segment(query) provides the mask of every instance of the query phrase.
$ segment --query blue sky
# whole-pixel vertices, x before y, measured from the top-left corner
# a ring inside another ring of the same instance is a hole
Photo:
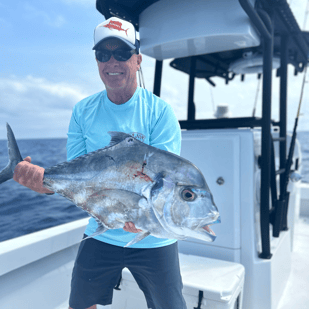
[[[103,21],[104,17],[95,9],[95,0],[64,0],[42,1],[35,0],[27,1],[8,1],[0,0],[0,139],[6,139],[5,123],[8,122],[12,127],[17,138],[66,137],[67,130],[72,108],[78,101],[87,96],[103,90],[104,86],[99,77],[92,49],[93,43],[93,31],[96,25]],[[256,76],[247,76],[246,81],[246,87],[239,81],[233,82],[227,88],[221,80],[215,80],[217,87],[212,90],[215,105],[224,103],[228,103],[233,116],[246,116],[251,115],[255,96],[257,83]],[[169,61],[165,61],[163,71],[162,98],[172,105],[179,119],[185,119],[188,82],[188,76],[182,73],[175,73],[168,65]],[[197,106],[198,118],[213,117],[213,109],[210,88],[205,81],[197,80],[196,85],[195,101]],[[294,77],[291,68],[289,82],[290,87],[289,100],[289,128],[292,129],[298,101],[302,76]],[[143,55],[143,70],[147,89],[152,90],[155,60]],[[290,0],[291,7],[300,25],[303,25],[304,13],[306,6],[306,1],[300,0]],[[306,90],[302,110],[305,115],[299,120],[299,129],[304,130],[309,130],[309,105],[308,89]],[[278,88],[278,79],[274,79],[274,93]],[[275,117],[277,110],[275,103],[273,111]],[[274,94],[273,101],[278,100],[278,96]],[[258,113],[262,112],[258,106]]]
[[[42,1],[35,0],[27,1],[14,1],[0,1],[0,39],[1,43],[0,58],[0,139],[5,138],[5,122],[10,123],[17,137],[24,138],[47,137],[65,137],[69,119],[73,105],[86,96],[102,90],[102,83],[98,76],[92,48],[93,40],[93,30],[98,23],[102,22],[104,18],[95,8],[95,1],[76,1],[64,0]]]

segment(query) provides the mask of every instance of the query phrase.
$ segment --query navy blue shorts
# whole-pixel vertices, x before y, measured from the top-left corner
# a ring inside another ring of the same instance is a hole
[[[186,309],[186,305],[182,293],[182,281],[179,268],[178,247],[177,242],[167,246],[156,248],[143,249],[131,248],[125,248],[112,245],[91,238],[81,242],[77,255],[73,271],[71,283],[71,291],[69,305],[74,309],[85,309],[95,304],[106,305],[112,304],[113,290],[121,277],[122,268],[127,267],[134,277],[138,285],[143,292],[147,302],[148,308],[155,309]]]

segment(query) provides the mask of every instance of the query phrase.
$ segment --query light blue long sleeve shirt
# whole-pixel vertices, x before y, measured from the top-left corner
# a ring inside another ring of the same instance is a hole
[[[72,115],[69,127],[67,145],[67,159],[71,160],[79,156],[107,146],[110,141],[110,135],[106,132],[111,131],[116,131],[128,133],[143,142],[150,145],[179,155],[181,144],[181,133],[179,124],[171,106],[161,99],[145,89],[138,87],[129,101],[121,105],[117,105],[110,101],[105,90],[84,99],[74,106]],[[94,238],[107,243],[123,247],[138,234],[126,232],[123,229],[107,230],[105,233],[94,237]],[[160,247],[174,243],[177,240],[169,239],[163,239],[149,236],[136,244],[131,246],[133,248],[151,248]],[[90,235],[95,232],[97,225],[96,219],[90,218],[85,234]]]

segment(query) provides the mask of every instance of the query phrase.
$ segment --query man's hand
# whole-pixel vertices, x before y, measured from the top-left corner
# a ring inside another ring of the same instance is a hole
[[[44,187],[43,186],[43,181],[44,173],[45,169],[39,166],[31,164],[31,157],[28,156],[22,161],[17,164],[14,171],[13,179],[20,184],[27,187],[32,190],[36,192],[44,194],[44,193],[48,193],[51,194],[55,192],[49,190]]]
[[[137,230],[133,222],[126,222],[124,227],[123,228],[125,231],[133,233],[137,233],[142,232],[142,230],[138,229]]]

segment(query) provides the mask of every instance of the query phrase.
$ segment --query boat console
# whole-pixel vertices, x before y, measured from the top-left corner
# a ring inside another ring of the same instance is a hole
[[[293,242],[294,221],[299,210],[299,184],[288,181],[292,171],[296,173],[301,169],[300,148],[294,154],[294,149],[298,147],[294,134],[290,139],[287,133],[287,119],[288,89],[287,85],[288,65],[293,65],[295,75],[304,72],[308,62],[309,46],[309,33],[301,31],[286,0],[241,0],[177,1],[171,0],[127,1],[113,0],[105,1],[97,0],[97,8],[106,19],[115,16],[132,21],[140,34],[141,52],[157,60],[153,93],[160,96],[163,70],[163,61],[169,61],[169,65],[176,70],[189,75],[189,86],[187,108],[187,119],[180,121],[183,136],[182,155],[200,167],[208,183],[220,212],[222,220],[221,224],[212,227],[218,236],[214,243],[204,243],[193,240],[179,241],[180,252],[204,257],[236,262],[245,266],[245,280],[243,309],[276,309],[288,279],[291,267],[291,253]],[[238,118],[198,119],[194,99],[195,82],[198,77],[215,88],[215,77],[223,79],[226,85],[233,87],[233,81],[238,78],[245,82],[246,74],[256,74],[258,79],[263,78],[262,89],[262,117],[251,116]],[[272,119],[272,73],[274,69],[280,81],[280,104],[279,119]]]

